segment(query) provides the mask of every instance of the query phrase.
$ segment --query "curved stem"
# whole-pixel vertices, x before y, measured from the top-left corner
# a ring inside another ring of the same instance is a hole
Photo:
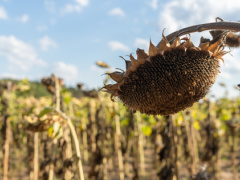
[[[72,123],[71,119],[67,116],[66,115],[66,114],[61,111],[57,109],[51,108],[66,120],[71,133],[74,141],[76,153],[78,160],[78,166],[79,178],[80,180],[84,180],[84,174],[83,170],[82,159],[79,146],[79,142],[77,136],[74,126]]]
[[[69,127],[74,141],[76,152],[78,159],[78,166],[79,178],[80,180],[84,180],[84,175],[82,161],[80,152],[79,143],[75,129],[70,118],[65,119],[67,120],[67,123]]]
[[[231,31],[238,32],[240,31],[240,22],[236,22],[222,21],[223,22],[218,22],[210,23],[200,24],[187,27],[179,30],[172,33],[165,37],[170,41],[173,40],[175,37],[180,36],[187,34],[196,32],[200,32],[208,30],[227,30]],[[157,47],[159,46],[161,41],[160,41],[157,46]]]

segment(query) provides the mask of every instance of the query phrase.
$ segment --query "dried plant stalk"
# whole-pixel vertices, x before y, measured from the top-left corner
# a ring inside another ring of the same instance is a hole
[[[190,110],[187,110],[184,114],[185,127],[186,129],[187,135],[188,147],[190,155],[191,161],[191,163],[190,174],[192,178],[194,174],[195,176],[196,170],[196,161],[194,147],[194,143],[193,143],[195,140],[192,133],[192,118],[190,114]]]
[[[67,123],[70,129],[71,133],[73,137],[74,142],[77,155],[78,161],[78,168],[79,176],[80,180],[84,180],[84,175],[83,170],[82,161],[79,145],[79,143],[75,129],[71,121],[72,120],[64,116],[67,121]]]
[[[39,139],[38,141],[39,134],[40,133],[36,132],[34,134],[34,180],[38,180],[39,169],[39,165],[38,161],[39,157],[39,150],[38,152],[39,144]]]
[[[192,33],[197,32],[202,32],[208,30],[223,30],[228,31],[239,32],[240,30],[240,22],[234,22],[224,21],[220,21],[222,22],[217,22],[201,24],[196,25],[187,27],[179,30],[172,33],[165,37],[169,40],[167,41],[171,41],[175,38],[179,36],[181,36]],[[161,42],[161,41],[160,41],[157,46],[158,48]],[[216,18],[216,20],[218,19],[220,18]]]
[[[142,125],[142,124],[140,121],[137,126],[138,130],[138,145],[139,161],[140,161],[139,164],[139,168],[140,172],[138,173],[142,176],[145,176],[145,161],[144,148],[143,135],[141,131]]]
[[[6,125],[6,138],[5,140],[3,150],[4,148],[3,169],[3,180],[8,180],[8,176],[9,162],[9,153],[10,135],[11,131],[10,128],[10,124],[9,120],[10,120],[6,115],[4,118]]]
[[[118,115],[115,115],[114,120],[115,118],[116,128],[115,141],[116,145],[118,158],[118,162],[119,176],[120,180],[124,180],[124,171],[123,160],[121,148],[121,133],[120,124],[120,120]],[[117,110],[117,106],[115,103],[114,109]]]
[[[61,101],[60,96],[60,86],[58,77],[54,75],[52,75],[53,78],[55,82],[55,90],[53,98],[54,98],[56,105],[55,103],[56,107],[56,110],[60,111],[60,105]],[[54,174],[54,163],[56,155],[57,141],[58,140],[53,140],[53,145],[52,156],[52,160],[50,164],[49,176],[48,180],[53,180]]]
[[[90,137],[91,145],[91,149],[92,153],[96,151],[96,145],[97,147],[95,138],[96,132],[96,119],[95,115],[96,111],[96,103],[94,99],[91,99],[89,103],[89,114],[90,126],[90,130],[88,132]]]
[[[65,157],[65,159],[70,159],[72,156],[72,147],[70,133],[70,129],[69,131],[68,127],[64,127],[64,129],[63,136],[66,142]],[[69,171],[68,167],[65,171],[64,175],[64,179],[67,180],[71,180],[72,178],[72,173],[70,169]]]
[[[53,109],[68,122],[67,123],[67,124],[70,130],[72,137],[73,138],[76,152],[76,155],[78,159],[78,166],[79,178],[80,180],[84,180],[84,175],[83,171],[82,158],[80,151],[79,143],[76,131],[75,132],[75,128],[73,124],[72,123],[71,119],[63,113],[63,112],[56,109]]]
[[[172,149],[173,147],[172,152],[172,162],[174,166],[175,172],[175,174],[176,180],[180,180],[179,174],[178,159],[178,154],[177,139],[177,130],[174,122],[175,120],[174,115],[170,115],[169,118],[169,120],[171,124],[171,133]]]
[[[237,178],[238,174],[237,176],[238,173],[237,171],[236,158],[236,140],[235,127],[233,130],[232,128],[230,134],[231,138],[231,143],[230,147],[231,157],[231,163],[232,167],[231,167],[233,171],[233,179],[235,180],[239,179]]]
[[[11,93],[12,82],[8,81],[6,85],[6,89],[4,90],[3,95],[2,94],[4,100],[2,100],[3,121],[2,128],[1,130],[4,144],[3,149],[3,156],[4,154],[3,161],[3,180],[8,180],[9,163],[9,159],[10,151],[9,153],[10,147],[11,131],[9,113],[9,107],[8,107],[10,99]],[[4,102],[6,103],[3,103]]]

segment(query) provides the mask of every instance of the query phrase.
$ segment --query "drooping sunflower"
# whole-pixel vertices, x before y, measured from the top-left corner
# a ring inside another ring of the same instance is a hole
[[[171,44],[163,34],[162,40],[158,47],[154,46],[150,40],[150,44],[148,53],[141,49],[136,50],[137,60],[130,53],[130,61],[126,60],[126,71],[116,71],[108,74],[117,84],[108,84],[103,87],[105,91],[111,94],[111,98],[117,97],[122,101],[124,105],[134,111],[139,111],[143,113],[155,115],[167,115],[176,113],[191,106],[205,96],[209,89],[215,81],[220,71],[220,61],[227,52],[223,50],[224,48],[224,35],[213,40],[202,39],[198,47],[195,47],[190,38],[185,37],[185,38],[176,37],[174,41]]]

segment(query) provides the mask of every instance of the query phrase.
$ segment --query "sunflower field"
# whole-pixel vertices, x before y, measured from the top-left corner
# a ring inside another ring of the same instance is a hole
[[[154,116],[132,111],[122,105],[121,101],[112,102],[109,94],[94,90],[84,91],[80,83],[74,91],[64,87],[62,80],[54,75],[42,79],[42,84],[38,89],[42,88],[45,92],[38,96],[30,93],[32,89],[31,83],[27,79],[16,82],[9,80],[1,81],[0,125],[1,131],[0,142],[1,146],[0,157],[0,179],[6,180],[11,179],[33,180],[42,179],[85,179],[94,180],[101,179],[105,180],[124,179],[144,180],[157,179],[164,180],[199,179],[233,179],[238,180],[240,176],[240,119],[239,115],[240,105],[240,97],[233,99],[225,98],[217,99],[209,94],[203,99],[189,108],[173,115],[163,116],[156,115]]]

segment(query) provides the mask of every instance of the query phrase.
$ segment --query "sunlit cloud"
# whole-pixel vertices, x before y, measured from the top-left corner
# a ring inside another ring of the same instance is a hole
[[[46,10],[51,13],[55,13],[56,11],[56,6],[54,1],[52,0],[45,0],[44,3]]]
[[[25,78],[25,77],[21,75],[19,76],[18,74],[10,73],[1,73],[0,76],[1,78],[5,78],[16,79],[21,79]]]
[[[65,5],[61,12],[63,13],[61,14],[65,14],[75,12],[81,12],[82,8],[81,6],[77,5],[68,4],[66,5]]]
[[[17,18],[17,22],[18,21],[22,23],[27,23],[29,20],[29,15],[25,14],[21,16],[22,17]]]
[[[72,3],[67,4],[61,9],[61,13],[64,14],[66,14],[76,12],[81,12],[83,8],[89,5],[89,0],[76,0]]]
[[[41,31],[45,31],[49,28],[47,26],[43,25],[42,26],[38,26],[37,29],[38,31],[43,32]]]
[[[120,42],[116,41],[112,41],[108,42],[108,45],[111,50],[115,51],[119,50],[128,52],[129,51],[130,51],[129,47]]]
[[[152,0],[149,5],[153,8],[151,9],[155,9],[153,10],[157,9],[158,5],[158,0]]]
[[[159,21],[159,25],[160,29],[166,28],[166,33],[169,33],[174,31],[180,28],[199,23],[208,22],[214,22],[216,17],[220,17],[224,19],[230,17],[236,17],[240,9],[240,3],[236,3],[236,1],[234,0],[230,0],[226,2],[225,0],[213,1],[205,1],[185,0],[172,0],[164,4],[163,8],[160,12]]]
[[[226,79],[226,80],[231,78],[231,74],[227,72],[223,72],[219,74],[219,77],[225,79]]]
[[[150,49],[149,48],[149,42],[150,44],[149,40],[141,38],[137,38],[134,43],[135,47],[146,50]]]
[[[0,19],[4,19],[4,20],[8,19],[8,16],[6,10],[2,7],[0,5]]]
[[[76,66],[71,64],[69,64],[62,62],[56,62],[58,63],[54,63],[52,68],[52,72],[58,76],[62,78],[67,82],[69,83],[70,81],[70,83],[76,81],[78,78],[78,71]]]
[[[0,36],[0,57],[1,61],[5,61],[7,60],[8,69],[12,71],[12,70],[16,70],[18,71],[20,70],[26,72],[30,70],[34,65],[43,66],[47,65],[45,64],[47,63],[40,58],[39,58],[37,53],[33,46],[30,45],[21,40],[18,39],[14,36]]]
[[[100,75],[104,74],[106,71],[105,69],[99,67],[94,64],[90,66],[90,70],[96,72]]]
[[[88,6],[89,4],[89,0],[75,0],[76,2],[77,3],[81,6]]]
[[[117,16],[124,17],[125,16],[125,12],[120,8],[114,8],[107,13],[112,16]]]
[[[47,51],[51,48],[56,48],[57,46],[57,44],[51,39],[47,36],[45,36],[39,40],[39,42],[41,50],[46,51]]]

